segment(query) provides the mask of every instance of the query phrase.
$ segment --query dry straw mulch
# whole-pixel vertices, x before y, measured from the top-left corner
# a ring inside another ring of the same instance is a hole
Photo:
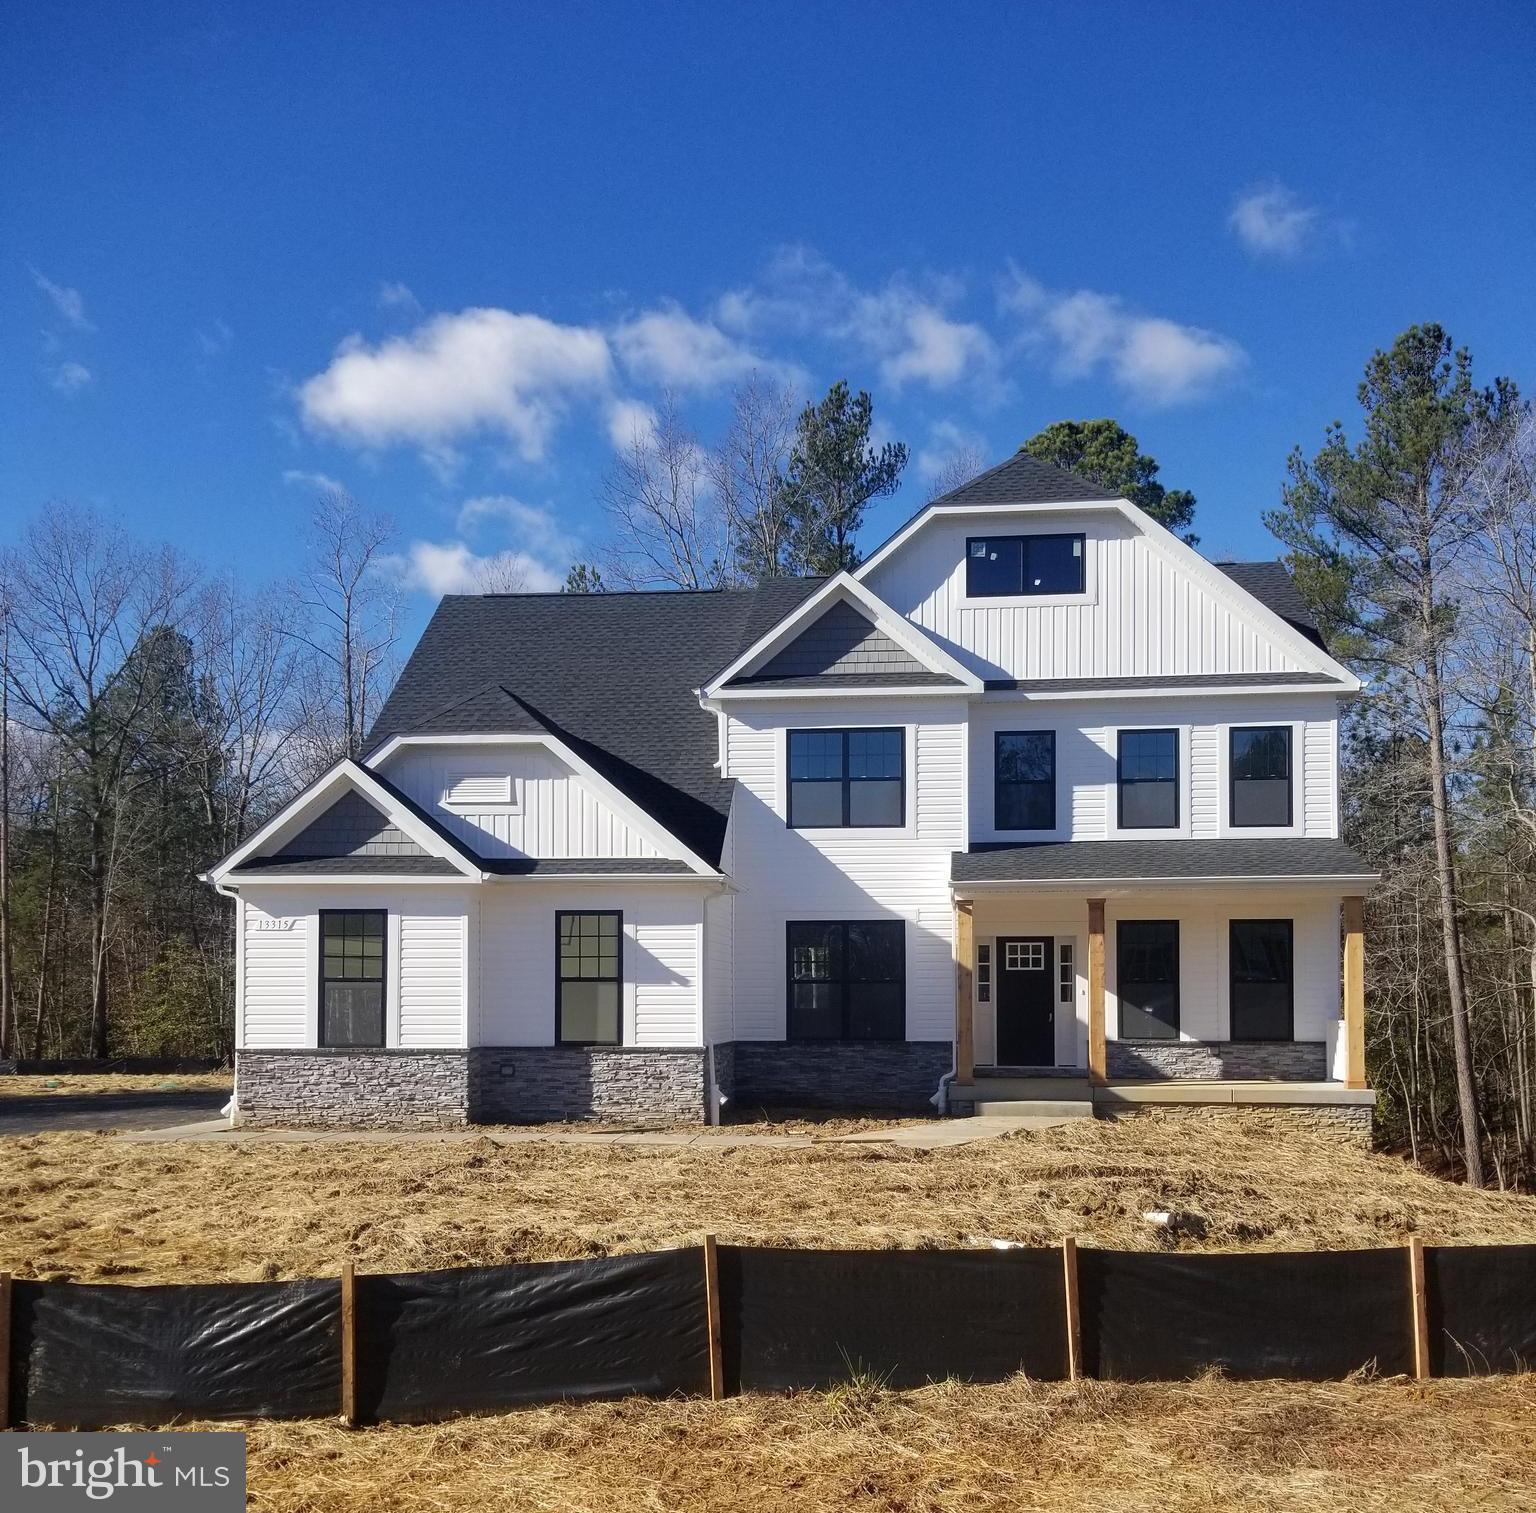
[[[1430,1242],[1536,1242],[1536,1198],[1472,1191],[1421,1173],[1399,1159],[1357,1152],[1326,1136],[1148,1117],[1122,1124],[1089,1122],[934,1152],[831,1143],[798,1150],[466,1143],[131,1144],[103,1135],[63,1134],[0,1140],[0,1268],[20,1276],[162,1282],[332,1275],[349,1258],[363,1271],[400,1271],[627,1252],[691,1243],[708,1230],[726,1242],[817,1247],[962,1246],[997,1238],[1044,1246],[1072,1234],[1085,1244],[1121,1248],[1294,1249],[1395,1244],[1414,1231]],[[1141,1216],[1168,1207],[1199,1216],[1204,1237],[1171,1240]]]
[[[17,1075],[0,1076],[0,1101],[9,1098],[162,1092],[167,1091],[221,1091],[229,1093],[233,1090],[233,1074],[226,1072],[146,1074],[87,1074]]]
[[[1210,1378],[1183,1384],[938,1386],[903,1393],[850,1390],[709,1402],[646,1401],[549,1407],[437,1425],[344,1430],[330,1423],[248,1424],[252,1513],[417,1513],[637,1509],[763,1513],[850,1508],[898,1513],[979,1513],[1007,1509],[1093,1510],[1097,1513],[1242,1509],[1348,1513],[1536,1507],[1536,1376],[1462,1382],[1236,1383]]]

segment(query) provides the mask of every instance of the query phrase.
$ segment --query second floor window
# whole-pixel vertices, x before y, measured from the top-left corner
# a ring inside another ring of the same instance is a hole
[[[1178,828],[1178,732],[1173,729],[1123,730],[1118,733],[1118,826],[1122,829],[1151,829]]]
[[[968,598],[1074,594],[1085,592],[1085,537],[1077,534],[969,538],[967,543],[966,594]]]
[[[997,732],[995,754],[995,828],[999,830],[1054,830],[1056,823],[1055,733],[1051,731]]]
[[[1292,823],[1291,730],[1289,726],[1234,728],[1230,734],[1230,789],[1229,822],[1234,827],[1289,827]]]
[[[793,828],[900,827],[904,822],[904,731],[899,728],[798,730],[788,732],[788,824]]]

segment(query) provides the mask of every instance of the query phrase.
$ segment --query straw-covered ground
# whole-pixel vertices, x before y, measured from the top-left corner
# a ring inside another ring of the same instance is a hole
[[[728,1242],[819,1247],[964,1246],[1000,1239],[1045,1246],[1073,1234],[1082,1244],[1137,1249],[1174,1244],[1211,1249],[1279,1249],[1397,1244],[1409,1231],[1439,1242],[1536,1242],[1536,1197],[1475,1192],[1428,1175],[1396,1158],[1365,1154],[1323,1136],[1148,1116],[1124,1123],[1088,1122],[931,1152],[829,1141],[798,1150],[472,1142],[135,1144],[101,1134],[56,1134],[0,1140],[0,1268],[20,1276],[181,1282],[331,1275],[349,1258],[363,1271],[398,1271],[628,1252],[696,1242],[707,1231]],[[1192,1216],[1179,1239],[1144,1220],[1151,1209]]]
[[[772,1513],[846,1507],[890,1513],[987,1513],[992,1510],[1092,1508],[1098,1513],[1245,1508],[1310,1513],[1420,1513],[1427,1509],[1536,1507],[1536,1376],[1455,1382],[1237,1383],[1215,1379],[1161,1385],[940,1385],[906,1393],[848,1389],[774,1397],[557,1406],[422,1427],[392,1426],[351,1431],[326,1423],[248,1425],[250,1506],[257,1513],[436,1513],[450,1509],[547,1513],[618,1509]]]

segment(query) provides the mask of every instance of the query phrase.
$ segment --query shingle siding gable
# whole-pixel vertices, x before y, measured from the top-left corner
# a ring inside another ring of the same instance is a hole
[[[754,679],[797,678],[859,674],[926,674],[929,670],[849,603],[836,603],[756,671]]]
[[[391,857],[424,857],[429,854],[360,794],[353,791],[340,798],[276,853],[280,858]]]

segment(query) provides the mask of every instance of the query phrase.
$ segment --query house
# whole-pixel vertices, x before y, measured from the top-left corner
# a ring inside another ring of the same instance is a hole
[[[1375,875],[1339,838],[1338,718],[1362,685],[1328,650],[1279,564],[1212,564],[1121,497],[1020,454],[924,508],[853,573],[714,592],[453,596],[443,599],[379,718],[365,756],[338,764],[207,875],[237,905],[237,1111],[249,1123],[417,1125],[578,1118],[712,1120],[723,1103],[956,1111],[1041,1100],[1115,1114],[1167,1102],[1370,1128],[1363,1064],[1362,897]]]

